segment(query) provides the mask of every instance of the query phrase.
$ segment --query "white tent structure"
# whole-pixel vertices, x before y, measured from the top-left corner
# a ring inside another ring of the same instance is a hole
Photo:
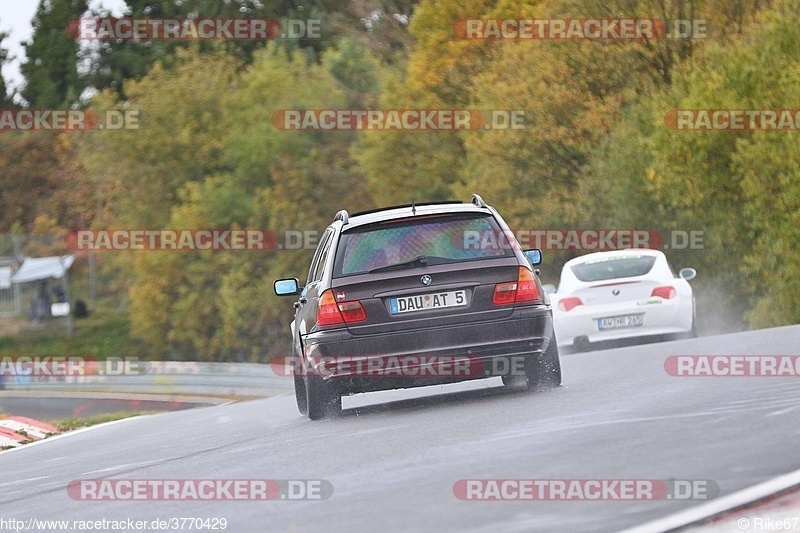
[[[51,279],[62,279],[67,301],[62,304],[53,304],[51,313],[55,316],[66,316],[68,333],[72,335],[73,330],[72,315],[69,300],[68,271],[75,259],[75,255],[60,256],[39,258],[25,258],[21,267],[11,277],[11,283],[18,284]]]
[[[62,256],[38,258],[25,258],[23,263],[19,270],[11,276],[11,283],[22,283],[53,278],[60,279],[64,277],[74,261],[75,255],[68,255]]]

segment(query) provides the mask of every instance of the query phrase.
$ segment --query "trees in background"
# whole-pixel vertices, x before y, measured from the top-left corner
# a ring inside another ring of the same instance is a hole
[[[86,87],[85,78],[79,71],[80,55],[80,45],[67,31],[70,21],[81,17],[88,9],[87,0],[41,0],[32,22],[33,32],[30,40],[23,44],[27,60],[19,66],[26,83],[20,94],[31,107],[42,109],[55,109],[69,107],[77,103]]]
[[[300,50],[291,52],[274,43],[255,53],[252,64],[237,71],[238,61],[226,55],[203,55],[196,51],[184,53],[170,72],[157,67],[139,82],[129,84],[127,104],[144,109],[142,130],[124,132],[100,132],[86,137],[85,158],[90,158],[98,180],[103,179],[105,165],[116,165],[120,156],[127,158],[108,178],[122,181],[113,221],[126,220],[127,227],[218,228],[267,228],[279,235],[286,230],[317,230],[331,220],[340,202],[349,206],[369,206],[355,162],[347,156],[356,133],[292,132],[277,130],[271,124],[272,112],[286,108],[344,108],[351,97],[336,75],[349,79],[354,63],[346,61],[350,44],[326,54],[318,64]],[[285,271],[301,276],[313,249],[295,253],[275,250],[237,253],[154,252],[118,258],[124,264],[131,265],[131,312],[135,333],[151,341],[161,351],[178,358],[201,358],[211,360],[251,360],[280,350],[285,343],[285,307],[272,295],[271,280]]]
[[[167,68],[179,63],[178,50],[191,46],[199,47],[202,53],[222,50],[233,58],[245,63],[250,63],[254,52],[265,45],[264,41],[234,40],[220,42],[206,41],[154,40],[143,41],[104,40],[86,45],[91,52],[89,64],[88,83],[97,90],[111,88],[123,98],[127,98],[125,83],[129,80],[136,80],[142,77],[157,63]],[[127,8],[124,16],[131,18],[267,18],[279,20],[286,17],[302,19],[323,18],[317,6],[305,11],[294,6],[294,2],[279,0],[235,0],[223,2],[216,0],[126,0]],[[315,41],[302,41],[298,43],[287,40],[285,44],[292,46],[317,46]],[[108,16],[107,12],[99,10],[92,15],[100,17]]]
[[[0,73],[0,109],[11,109],[13,106],[12,96],[8,94],[8,89],[4,77]],[[3,41],[7,39],[9,35],[7,32],[0,32],[0,69],[9,62],[9,53],[7,49],[3,47]]]
[[[501,210],[511,225],[519,229],[618,228],[704,230],[704,249],[668,252],[675,265],[698,267],[697,294],[708,331],[800,322],[798,257],[800,189],[797,131],[674,131],[665,126],[664,115],[674,109],[794,109],[800,72],[800,10],[791,0],[529,0],[317,2],[312,15],[290,2],[163,2],[128,2],[135,16],[177,16],[194,10],[205,16],[289,16],[324,19],[328,33],[318,41],[278,40],[267,44],[157,43],[101,43],[89,77],[102,91],[91,100],[93,109],[139,109],[141,129],[59,134],[59,150],[46,150],[44,137],[31,134],[1,137],[0,227],[29,226],[46,210],[59,227],[230,228],[267,228],[279,235],[288,230],[322,230],[336,212],[420,200],[463,198],[476,191]],[[119,254],[113,258],[131,293],[130,314],[135,332],[157,351],[175,358],[215,360],[260,360],[288,349],[287,302],[272,296],[271,280],[281,275],[304,276],[312,250],[266,252]],[[453,28],[457,20],[508,17],[602,17],[707,19],[710,38],[645,41],[529,41],[457,39]],[[525,113],[525,130],[409,132],[282,131],[270,123],[275,110],[332,108],[517,110]],[[556,277],[554,266],[580,252],[548,252],[544,275]],[[48,67],[30,71],[29,86],[60,62],[43,55]],[[34,192],[16,189],[11,176],[23,176]],[[61,198],[60,208],[50,204],[42,190]]]
[[[592,164],[582,184],[582,205],[587,206],[594,224],[605,220],[617,225],[650,223],[654,226],[705,231],[704,248],[673,254],[703,272],[705,293],[698,291],[698,298],[707,298],[708,320],[721,329],[726,323],[768,326],[798,322],[796,273],[797,253],[790,243],[795,242],[797,231],[791,228],[800,201],[799,178],[794,166],[799,154],[797,131],[676,131],[665,126],[666,112],[679,109],[730,109],[757,110],[792,109],[797,96],[798,46],[800,36],[796,29],[800,10],[791,3],[779,3],[762,13],[734,39],[710,42],[677,68],[670,85],[660,87],[628,106],[610,134],[592,154]]]

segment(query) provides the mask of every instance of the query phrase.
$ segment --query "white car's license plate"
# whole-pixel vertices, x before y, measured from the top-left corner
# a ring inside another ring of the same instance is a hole
[[[631,315],[604,318],[598,319],[598,325],[600,330],[643,326],[643,314]]]
[[[391,314],[397,314],[416,311],[442,308],[467,306],[466,290],[451,291],[406,297],[390,298],[390,310]]]

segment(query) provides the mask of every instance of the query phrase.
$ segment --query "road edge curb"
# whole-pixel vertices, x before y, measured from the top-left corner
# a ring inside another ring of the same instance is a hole
[[[787,474],[782,475],[703,504],[621,531],[620,533],[637,533],[670,532],[685,527],[703,522],[727,512],[733,511],[776,495],[791,488],[800,486],[800,468]]]

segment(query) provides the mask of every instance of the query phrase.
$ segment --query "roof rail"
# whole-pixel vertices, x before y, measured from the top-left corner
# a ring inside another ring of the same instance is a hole
[[[348,224],[349,219],[349,215],[347,211],[348,210],[339,210],[341,211],[337,212],[334,218],[334,221],[341,220],[345,225]]]
[[[358,216],[375,213],[392,209],[404,208],[411,207],[413,204],[403,204],[401,205],[389,206],[365,210],[353,213],[351,216]],[[414,204],[417,208],[421,206],[439,205],[448,204],[463,204],[463,201],[454,200],[449,201],[421,202],[415,202]]]
[[[472,194],[472,200],[471,198],[472,203],[478,207],[484,208],[488,208],[488,206],[484,201],[480,195],[476,194]]]

